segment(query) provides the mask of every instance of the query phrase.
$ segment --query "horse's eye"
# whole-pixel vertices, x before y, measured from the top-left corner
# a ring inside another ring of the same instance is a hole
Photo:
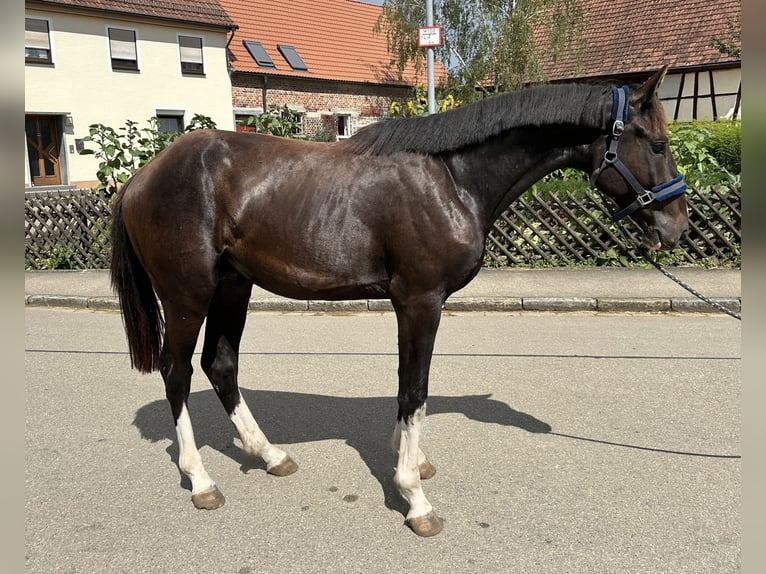
[[[653,143],[652,143],[651,147],[653,152],[657,154],[664,154],[666,149],[667,142],[663,141],[658,141]]]

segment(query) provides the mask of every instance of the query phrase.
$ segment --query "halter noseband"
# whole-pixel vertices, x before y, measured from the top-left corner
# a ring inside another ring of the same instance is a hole
[[[676,177],[671,180],[653,187],[651,190],[645,190],[630,171],[617,156],[617,150],[620,137],[624,131],[625,125],[628,119],[629,88],[625,85],[620,88],[612,87],[613,103],[611,118],[612,126],[608,141],[608,146],[601,164],[591,175],[590,182],[593,189],[597,189],[596,183],[602,172],[609,167],[614,167],[622,176],[635,193],[636,197],[632,203],[616,212],[611,213],[611,221],[616,221],[655,201],[661,201],[684,193],[687,188],[683,174],[679,173]]]

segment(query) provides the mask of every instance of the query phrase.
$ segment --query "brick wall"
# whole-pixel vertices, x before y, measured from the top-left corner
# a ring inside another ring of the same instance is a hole
[[[266,107],[287,105],[303,114],[303,133],[310,137],[336,138],[338,134],[337,116],[341,114],[350,116],[351,133],[386,116],[393,100],[403,100],[410,97],[412,87],[354,83],[254,74],[235,73],[232,77],[233,106],[236,114],[241,110],[263,110],[264,76],[266,80]]]

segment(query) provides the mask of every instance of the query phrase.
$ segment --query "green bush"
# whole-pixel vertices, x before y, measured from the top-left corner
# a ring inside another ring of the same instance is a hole
[[[741,173],[741,122],[737,120],[719,120],[715,121],[702,121],[672,122],[669,127],[670,135],[670,146],[679,169],[685,175],[688,182],[699,187],[735,181]]]
[[[254,128],[255,132],[296,139],[306,139],[301,133],[301,126],[298,113],[285,105],[281,107],[273,105],[267,110],[257,115],[252,115],[237,124],[249,128]]]
[[[200,129],[215,129],[216,125],[212,118],[196,113],[189,124],[180,132],[162,132],[159,128],[159,119],[155,116],[148,120],[149,128],[138,128],[138,123],[127,119],[124,126],[117,129],[98,123],[89,125],[89,134],[83,138],[83,142],[90,142],[95,145],[95,149],[86,148],[79,151],[79,155],[93,155],[100,160],[96,175],[99,183],[96,190],[102,190],[108,195],[113,195],[121,184],[125,183],[136,171],[176,139],[183,133]]]
[[[711,154],[716,158],[721,166],[732,174],[741,174],[741,121],[718,120],[714,122],[707,122],[709,131],[711,135],[708,143]]]
[[[39,269],[56,270],[68,270],[77,269],[79,266],[75,259],[73,251],[69,248],[56,245],[48,252],[47,257],[38,258],[36,262]]]

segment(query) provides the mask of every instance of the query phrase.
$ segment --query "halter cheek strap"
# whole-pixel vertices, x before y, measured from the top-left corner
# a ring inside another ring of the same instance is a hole
[[[590,177],[591,186],[594,190],[597,188],[596,183],[602,172],[609,167],[614,167],[636,194],[636,198],[627,206],[611,214],[612,221],[616,221],[655,201],[661,201],[684,193],[687,189],[683,174],[679,174],[671,180],[653,187],[651,190],[645,190],[617,155],[617,150],[620,137],[624,131],[625,125],[628,119],[629,99],[629,89],[626,85],[620,88],[612,87],[613,103],[611,116],[612,128],[608,140],[608,146],[601,164]]]

